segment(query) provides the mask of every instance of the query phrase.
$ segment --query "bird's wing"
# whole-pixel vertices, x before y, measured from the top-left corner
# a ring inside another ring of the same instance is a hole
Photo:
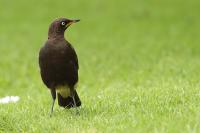
[[[72,50],[72,54],[74,59],[73,59],[75,64],[77,68],[78,69],[79,69],[78,58],[76,53],[73,47],[71,45]]]
[[[42,48],[40,54],[39,58],[39,62],[41,70],[41,75],[43,82],[48,86],[46,87],[52,88],[56,86],[57,85],[62,84],[66,82],[70,85],[72,86],[75,85],[78,80],[78,59],[75,51],[71,45],[66,44],[64,41],[53,45],[52,45],[49,43]]]
[[[40,50],[39,55],[39,63],[41,76],[42,80],[47,87],[50,88],[51,88],[49,83],[48,80],[49,82],[48,77],[49,77],[45,72],[44,70],[46,69],[46,65],[44,64],[46,64],[45,53],[45,49],[43,46]]]

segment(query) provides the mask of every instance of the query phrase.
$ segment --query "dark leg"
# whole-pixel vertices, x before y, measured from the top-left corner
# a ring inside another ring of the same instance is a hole
[[[50,114],[50,118],[52,116],[54,105],[56,97],[56,93],[54,89],[51,89],[51,93],[53,101],[52,100],[52,105]]]
[[[71,96],[73,100],[74,106],[76,109],[76,114],[80,114],[79,113],[76,103],[75,98],[75,93],[74,89],[71,89],[70,92],[71,92]]]

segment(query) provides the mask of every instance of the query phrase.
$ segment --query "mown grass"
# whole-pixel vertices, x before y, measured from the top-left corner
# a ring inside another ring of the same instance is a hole
[[[1,17],[0,26],[0,97],[11,95],[19,95],[21,98],[19,102],[15,104],[10,104],[0,105],[0,132],[39,132],[44,133],[57,132],[137,132],[200,132],[200,90],[200,70],[200,40],[199,36],[200,27],[199,6],[200,2],[196,0],[170,0],[166,1],[162,0],[151,0],[147,1],[141,0],[126,0],[116,1],[112,0],[92,1],[68,1],[64,0],[58,1],[50,1],[46,0],[42,1],[27,1],[23,0],[15,1],[0,0],[0,15]],[[47,32],[49,24],[53,19],[61,16],[72,18],[80,18],[81,22],[71,26],[65,35],[68,40],[73,44],[78,54],[80,66],[78,91],[82,101],[82,105],[79,116],[76,116],[73,109],[65,110],[56,105],[52,119],[49,116],[51,101],[50,93],[43,84],[40,77],[38,62],[38,51],[47,38]]]

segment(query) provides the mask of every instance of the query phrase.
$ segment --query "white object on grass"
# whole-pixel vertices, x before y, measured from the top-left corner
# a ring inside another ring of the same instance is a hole
[[[21,98],[19,96],[5,96],[7,97],[0,98],[0,104],[5,104],[13,102],[12,103],[18,102],[17,101]]]

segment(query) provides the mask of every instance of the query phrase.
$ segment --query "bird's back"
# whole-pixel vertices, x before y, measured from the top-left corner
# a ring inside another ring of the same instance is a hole
[[[54,88],[58,85],[66,84],[70,86],[74,86],[78,80],[78,63],[77,56],[73,48],[68,42],[63,39],[64,40],[48,40],[45,45],[41,48],[39,55],[39,63],[41,72],[41,76],[43,81],[49,89],[50,88]]]

